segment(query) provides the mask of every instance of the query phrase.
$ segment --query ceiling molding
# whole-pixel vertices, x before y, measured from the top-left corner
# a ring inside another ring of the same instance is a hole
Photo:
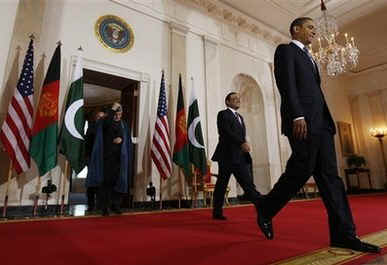
[[[223,3],[218,0],[175,0],[186,5],[193,7],[202,11],[206,13],[212,17],[222,21],[228,24],[238,28],[243,31],[247,32],[253,35],[255,35],[275,44],[279,44],[285,42],[289,40],[289,37],[285,35],[281,32],[276,29],[257,20],[228,5]]]
[[[294,17],[299,16],[300,16],[300,10],[304,10],[303,12],[303,16],[313,11],[313,10],[320,9],[320,1],[311,0],[297,1],[281,0],[265,0],[266,2],[270,4],[274,7],[281,10]],[[325,3],[326,4],[331,1],[330,0],[326,0]]]

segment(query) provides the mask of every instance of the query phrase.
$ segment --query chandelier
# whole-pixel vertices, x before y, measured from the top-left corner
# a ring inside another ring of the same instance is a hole
[[[329,15],[323,0],[321,0],[321,7],[322,15],[316,21],[316,26],[318,38],[318,49],[315,51],[312,50],[312,45],[308,46],[313,57],[319,66],[320,69],[325,68],[328,75],[333,77],[350,70],[354,70],[358,64],[358,59],[360,52],[355,44],[354,37],[349,37],[347,33],[344,34],[345,38],[345,44],[339,44],[337,40],[338,34],[339,36],[338,26],[334,17]]]

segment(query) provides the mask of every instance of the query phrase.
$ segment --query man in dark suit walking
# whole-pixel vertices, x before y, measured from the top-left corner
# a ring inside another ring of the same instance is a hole
[[[256,204],[260,198],[260,194],[256,189],[253,181],[251,169],[252,160],[250,154],[251,147],[246,140],[246,128],[242,116],[236,112],[240,106],[240,101],[239,94],[235,92],[231,92],[226,96],[225,101],[227,109],[219,112],[217,118],[217,124],[219,137],[219,141],[212,159],[213,161],[217,161],[219,166],[219,172],[215,187],[214,194],[213,218],[217,220],[227,220],[222,211],[225,193],[228,185],[231,174],[233,174],[245,193],[249,200]]]
[[[293,39],[290,44],[282,44],[277,47],[274,58],[274,70],[276,82],[281,96],[282,133],[288,138],[292,151],[285,170],[271,191],[258,204],[259,209],[258,224],[268,239],[273,239],[273,231],[271,220],[287,203],[305,183],[310,176],[314,177],[327,211],[330,233],[330,243],[332,247],[349,248],[357,251],[379,253],[381,248],[361,241],[357,238],[351,210],[346,195],[343,182],[338,175],[335,149],[334,144],[335,125],[327,105],[320,86],[321,82],[318,67],[305,46],[310,44],[316,33],[314,23],[311,18],[303,17],[295,19],[291,24],[290,31]]]

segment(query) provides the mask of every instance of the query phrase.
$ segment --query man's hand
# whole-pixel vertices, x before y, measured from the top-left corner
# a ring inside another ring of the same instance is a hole
[[[293,135],[296,139],[297,140],[302,140],[306,139],[307,135],[307,125],[305,119],[301,119],[293,121]]]
[[[114,102],[112,106],[112,110],[117,111],[120,107],[121,109],[121,104],[117,102]]]
[[[113,139],[113,143],[116,144],[120,144],[122,142],[122,138],[121,137],[117,137]]]
[[[250,152],[251,151],[251,147],[250,147],[249,143],[246,142],[241,145],[241,149],[245,152]]]

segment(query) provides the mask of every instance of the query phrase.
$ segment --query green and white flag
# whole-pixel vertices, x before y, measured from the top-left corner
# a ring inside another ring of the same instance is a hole
[[[65,107],[65,111],[61,129],[59,141],[60,147],[60,151],[66,158],[68,160],[71,167],[77,174],[85,167],[85,149],[84,132],[85,122],[83,105],[84,107],[83,88],[83,70],[80,56],[78,56],[75,65]]]
[[[196,97],[193,78],[192,78],[191,97],[189,102],[188,121],[188,127],[189,149],[189,154],[190,162],[194,165],[196,169],[202,173],[202,175],[206,175],[207,171],[207,162],[202,131],[199,112],[198,101]]]

